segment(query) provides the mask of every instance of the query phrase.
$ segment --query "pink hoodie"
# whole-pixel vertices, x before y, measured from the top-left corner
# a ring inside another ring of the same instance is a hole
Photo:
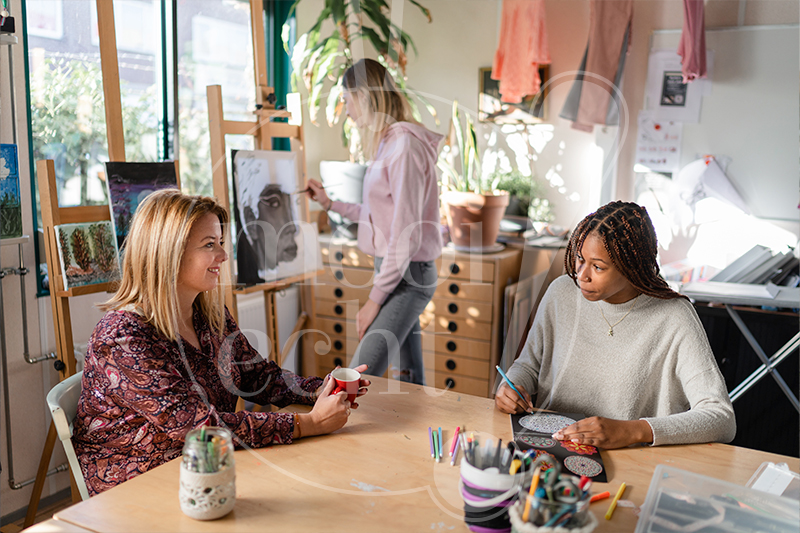
[[[331,209],[359,223],[358,246],[364,252],[384,259],[379,273],[375,276],[369,298],[381,306],[400,282],[411,261],[433,261],[441,255],[442,245],[439,212],[439,193],[435,168],[442,136],[410,122],[398,122],[388,127],[379,146],[375,159],[369,166],[363,182],[363,204],[357,204],[332,201]]]

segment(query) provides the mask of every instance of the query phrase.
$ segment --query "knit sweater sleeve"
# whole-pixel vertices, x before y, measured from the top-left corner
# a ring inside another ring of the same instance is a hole
[[[662,386],[669,388],[676,394],[684,395],[690,406],[689,410],[664,416],[642,418],[650,424],[654,436],[653,445],[681,444],[709,442],[731,442],[736,434],[736,424],[734,412],[724,381],[708,342],[704,329],[692,306],[687,302],[681,302],[686,309],[683,335],[675,339],[677,354],[676,374],[671,383],[663,383]]]
[[[532,399],[538,393],[538,381],[544,356],[548,349],[552,352],[556,305],[555,287],[551,285],[546,292],[541,301],[522,351],[517,359],[507,372],[509,379],[517,386],[523,387],[530,395]]]

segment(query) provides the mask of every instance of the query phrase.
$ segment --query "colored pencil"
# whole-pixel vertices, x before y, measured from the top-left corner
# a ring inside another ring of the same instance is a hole
[[[437,437],[437,432],[433,430],[434,455],[434,458],[438,463],[439,459],[439,451]]]
[[[605,516],[605,520],[610,520],[613,514],[619,500],[623,494],[627,485],[623,482],[620,486],[614,498],[611,503],[609,508]]]
[[[456,438],[454,448],[452,453],[451,451],[451,463],[450,461],[451,466],[454,466],[457,459],[459,449],[460,445],[460,439],[458,438],[458,434],[456,434]]]
[[[523,516],[522,518],[523,522],[527,522],[530,514],[531,499],[534,495],[539,482],[540,472],[540,467],[537,466],[534,472],[528,498],[526,498],[526,504],[524,508]]]
[[[461,428],[457,427],[454,434],[452,443],[451,444],[450,452],[450,456],[453,456],[454,450],[456,449],[459,433]]]
[[[438,455],[439,458],[442,458],[443,454],[443,447],[444,443],[442,433],[442,429],[440,426],[438,429],[438,440],[439,444]]]
[[[590,503],[593,503],[597,501],[605,499],[611,496],[609,491],[604,491],[604,492],[592,495],[590,499]]]
[[[430,426],[429,428],[429,433],[430,449],[432,458],[436,457],[435,456],[434,444],[432,432],[432,428]]]
[[[529,403],[523,396],[521,393],[498,365],[495,366],[497,370],[501,376],[505,381],[518,395],[525,403]]]

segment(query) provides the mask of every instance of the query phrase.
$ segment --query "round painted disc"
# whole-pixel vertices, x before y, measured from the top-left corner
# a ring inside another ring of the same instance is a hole
[[[561,429],[575,423],[575,420],[565,416],[550,414],[540,414],[536,415],[528,415],[521,418],[519,422],[526,429],[539,433],[552,434]]]
[[[576,455],[574,456],[570,456],[564,459],[564,466],[576,475],[584,475],[588,477],[593,477],[599,475],[603,469],[601,465],[595,460],[584,456]]]
[[[548,437],[544,437],[531,435],[522,435],[517,439],[526,444],[536,447],[541,448],[549,448],[553,447],[557,444],[556,440]]]

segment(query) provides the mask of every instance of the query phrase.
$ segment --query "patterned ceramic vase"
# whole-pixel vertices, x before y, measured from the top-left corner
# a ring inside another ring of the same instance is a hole
[[[181,510],[189,517],[200,520],[212,520],[226,515],[233,509],[235,502],[235,467],[231,434],[228,430],[216,427],[209,427],[188,432],[183,449],[183,456],[180,473],[180,484],[179,495]]]

